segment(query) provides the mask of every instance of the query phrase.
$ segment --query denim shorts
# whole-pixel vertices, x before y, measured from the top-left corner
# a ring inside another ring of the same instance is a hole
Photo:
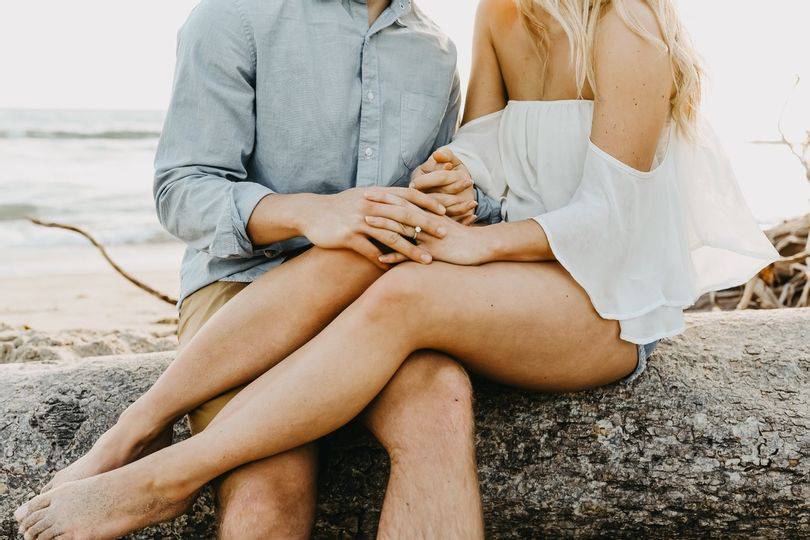
[[[645,371],[647,366],[647,362],[660,340],[658,340],[646,345],[637,345],[638,353],[638,363],[634,372],[628,376],[620,381],[625,384],[629,384],[633,381]]]

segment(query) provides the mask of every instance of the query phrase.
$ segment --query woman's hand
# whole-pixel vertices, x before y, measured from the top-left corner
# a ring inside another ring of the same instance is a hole
[[[469,227],[460,224],[447,217],[439,218],[447,232],[442,238],[422,234],[418,234],[418,245],[430,251],[435,260],[457,265],[474,266],[497,261],[524,262],[535,262],[556,260],[544,230],[535,220],[525,220],[514,222],[502,222],[494,225]],[[409,259],[398,253],[392,253],[382,256],[380,260],[386,264],[397,264]],[[387,229],[390,224],[370,217],[369,223],[377,227]]]
[[[458,265],[471,266],[479,265],[490,261],[493,253],[488,241],[492,238],[485,230],[492,227],[471,227],[463,225],[448,217],[439,218],[446,233],[442,238],[420,232],[417,237],[419,247],[428,250],[435,260]],[[366,221],[371,225],[387,231],[395,231],[397,225],[388,220],[374,216],[369,216]],[[389,253],[380,257],[380,261],[386,264],[396,264],[409,260],[400,253]]]
[[[410,187],[414,188],[429,194],[446,207],[448,216],[466,225],[472,224],[475,220],[475,209],[477,205],[473,181],[468,170],[449,148],[444,147],[435,151],[427,161],[412,172]]]

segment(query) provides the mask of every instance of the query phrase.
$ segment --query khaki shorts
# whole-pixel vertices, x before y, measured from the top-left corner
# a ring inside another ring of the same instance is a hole
[[[180,308],[178,328],[178,337],[181,348],[188,343],[212,315],[249,284],[248,283],[230,282],[219,281],[211,284],[195,292],[184,300]],[[196,434],[203,430],[220,411],[244,386],[240,386],[222,394],[203,404],[188,415],[192,432]]]

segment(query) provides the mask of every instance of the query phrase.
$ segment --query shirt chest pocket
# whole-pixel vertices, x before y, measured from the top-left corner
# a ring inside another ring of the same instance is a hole
[[[401,154],[404,165],[409,169],[413,169],[422,164],[429,156],[437,137],[447,105],[446,100],[425,94],[402,91],[401,96],[401,114],[400,118]]]

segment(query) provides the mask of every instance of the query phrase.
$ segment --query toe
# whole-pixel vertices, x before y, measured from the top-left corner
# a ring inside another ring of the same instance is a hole
[[[21,533],[27,533],[28,530],[40,521],[45,517],[46,509],[41,509],[36,511],[32,512],[22,519],[20,523],[19,529]]]
[[[51,528],[52,523],[50,519],[46,516],[41,519],[32,526],[26,530],[24,536],[25,540],[41,540],[45,531]]]
[[[28,505],[27,503],[22,505],[16,509],[13,515],[14,519],[18,522],[20,522],[29,514]]]
[[[49,505],[49,498],[45,495],[39,495],[30,500],[18,508],[14,513],[14,519],[21,523],[28,515]]]
[[[54,527],[49,527],[41,532],[36,538],[36,540],[51,540],[59,536],[57,529]],[[64,536],[60,538],[65,538]]]

